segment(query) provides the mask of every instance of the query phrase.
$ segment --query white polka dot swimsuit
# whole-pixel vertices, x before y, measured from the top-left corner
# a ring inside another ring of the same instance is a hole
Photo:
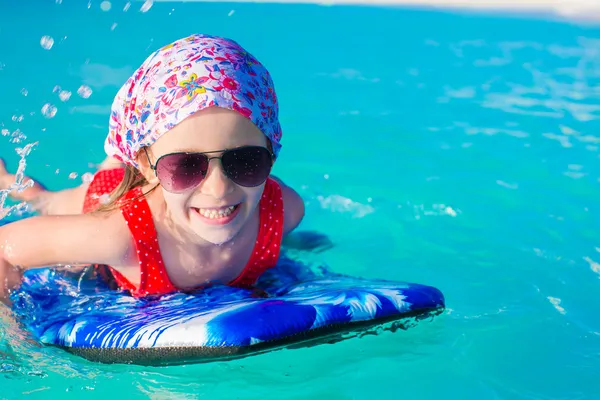
[[[130,191],[124,196],[121,207],[121,212],[127,223],[134,240],[139,261],[141,277],[139,287],[128,281],[123,275],[113,268],[107,266],[119,287],[135,296],[158,295],[178,291],[170,280],[161,255],[157,235],[149,206],[139,187]],[[277,182],[270,178],[266,182],[260,204],[260,228],[251,256],[246,266],[239,276],[229,283],[231,286],[250,288],[265,271],[275,265],[279,257],[283,228],[284,212],[281,188]],[[87,192],[84,204],[84,212],[89,212],[99,205],[99,198],[115,189],[123,178],[124,169],[100,170],[95,176]]]

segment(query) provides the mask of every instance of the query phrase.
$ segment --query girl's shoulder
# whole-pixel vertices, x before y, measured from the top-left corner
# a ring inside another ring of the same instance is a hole
[[[283,233],[284,235],[290,232],[298,226],[304,217],[305,209],[304,201],[300,195],[291,187],[287,185],[280,179],[273,175],[269,177],[278,184],[280,188],[284,207],[284,222]]]

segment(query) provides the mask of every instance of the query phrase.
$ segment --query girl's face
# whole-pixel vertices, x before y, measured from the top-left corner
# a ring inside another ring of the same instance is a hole
[[[211,159],[206,175],[197,186],[188,189],[181,193],[172,193],[161,187],[168,215],[179,228],[199,239],[214,244],[223,244],[233,239],[240,231],[256,210],[264,189],[264,183],[256,187],[244,187],[232,182],[225,174],[220,159]],[[232,149],[244,146],[256,146],[267,147],[267,138],[251,121],[234,111],[216,107],[212,107],[203,110],[184,120],[156,141],[147,151],[153,166],[162,155],[179,152],[209,152],[208,157],[220,157],[223,150]],[[158,179],[153,171],[146,169],[147,162],[141,161],[146,158],[142,151],[139,156],[145,176],[150,178],[151,183],[158,183]]]

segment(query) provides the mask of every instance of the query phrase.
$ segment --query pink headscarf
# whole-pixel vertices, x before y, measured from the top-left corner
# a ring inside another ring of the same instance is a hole
[[[158,50],[148,57],[120,89],[112,105],[108,136],[105,142],[105,150],[107,154],[137,168],[136,155],[140,149],[151,144],[181,121],[198,111],[212,106],[216,106],[236,111],[254,123],[271,142],[275,157],[280,152],[282,133],[278,117],[278,104],[273,82],[267,69],[254,57],[233,40],[209,35],[196,34],[176,41]]]

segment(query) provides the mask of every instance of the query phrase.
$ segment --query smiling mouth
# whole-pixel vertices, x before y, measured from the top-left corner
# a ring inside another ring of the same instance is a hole
[[[195,212],[206,221],[208,222],[220,224],[225,224],[231,221],[236,215],[240,208],[241,203],[233,206],[222,207],[216,208],[200,208],[192,207]]]

